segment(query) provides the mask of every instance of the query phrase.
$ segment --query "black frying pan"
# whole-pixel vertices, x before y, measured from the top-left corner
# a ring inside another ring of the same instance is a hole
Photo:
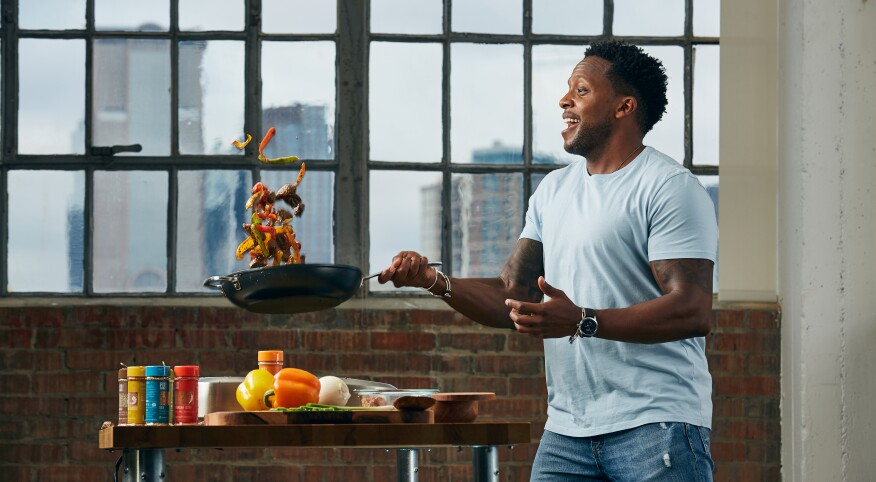
[[[279,314],[289,314],[318,311],[335,307],[352,297],[365,280],[378,275],[377,273],[364,278],[361,270],[357,267],[340,264],[288,264],[276,266],[264,267],[237,272],[227,276],[214,276],[204,280],[204,286],[221,290],[233,304],[256,313]],[[440,266],[441,263],[429,263],[430,266]]]

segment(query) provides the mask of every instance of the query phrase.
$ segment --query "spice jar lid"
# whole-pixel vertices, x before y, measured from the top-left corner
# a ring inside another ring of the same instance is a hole
[[[127,368],[123,368],[118,371],[118,377],[119,379],[123,379],[127,378]]]
[[[145,367],[141,366],[128,366],[127,371],[128,377],[141,377],[145,376]]]
[[[147,366],[145,369],[145,373],[147,377],[166,377],[170,375],[170,367],[165,365],[161,365],[159,366]]]
[[[174,366],[173,370],[176,377],[195,377],[199,376],[199,366]]]
[[[258,351],[258,362],[282,362],[284,359],[282,350],[269,350],[265,351]]]

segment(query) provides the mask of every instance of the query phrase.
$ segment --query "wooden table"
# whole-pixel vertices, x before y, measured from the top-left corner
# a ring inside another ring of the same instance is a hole
[[[168,481],[165,474],[163,449],[172,448],[274,447],[397,448],[397,477],[400,482],[417,482],[417,452],[419,448],[455,446],[472,447],[474,476],[476,482],[498,482],[498,457],[497,446],[530,443],[530,422],[480,422],[475,423],[324,424],[294,425],[179,426],[112,426],[101,429],[99,436],[99,448],[123,451],[124,481]]]

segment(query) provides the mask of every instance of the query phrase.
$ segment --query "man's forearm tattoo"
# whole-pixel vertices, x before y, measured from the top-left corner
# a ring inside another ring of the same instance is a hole
[[[654,276],[662,292],[667,293],[680,283],[693,285],[710,294],[712,293],[713,277],[713,262],[705,259],[673,259],[655,261],[651,263]]]
[[[508,260],[500,276],[507,287],[525,287],[527,299],[535,301],[541,300],[542,294],[537,283],[538,277],[544,274],[543,246],[540,242],[527,239],[520,239],[517,244],[514,251]]]

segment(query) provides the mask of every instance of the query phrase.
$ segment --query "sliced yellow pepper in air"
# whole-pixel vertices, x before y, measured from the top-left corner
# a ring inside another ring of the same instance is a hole
[[[232,143],[237,149],[242,150],[249,144],[252,139],[252,135],[246,134],[247,138],[245,142],[241,142],[235,139]]]
[[[242,259],[245,252],[251,249],[255,246],[255,240],[250,236],[245,239],[238,247],[236,253],[236,259]]]
[[[250,229],[253,237],[255,238],[260,248],[262,253],[266,255],[270,252],[265,241],[264,236],[260,231],[256,229],[254,225]]]

